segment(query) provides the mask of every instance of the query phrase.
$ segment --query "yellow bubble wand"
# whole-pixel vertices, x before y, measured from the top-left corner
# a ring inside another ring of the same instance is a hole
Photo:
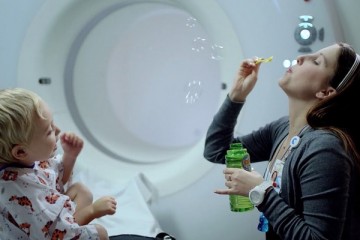
[[[273,58],[273,56],[271,56],[267,58],[258,58],[255,60],[255,64],[264,63],[271,62]]]

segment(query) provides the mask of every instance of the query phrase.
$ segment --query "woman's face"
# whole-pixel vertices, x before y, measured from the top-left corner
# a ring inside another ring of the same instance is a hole
[[[322,49],[315,53],[306,55],[302,55],[297,58],[297,64],[289,68],[281,80],[280,78],[279,84],[289,97],[305,101],[309,101],[314,100],[319,92],[328,91],[330,87],[329,82],[332,78],[334,76],[337,65],[337,61],[340,51],[340,45],[335,44]]]

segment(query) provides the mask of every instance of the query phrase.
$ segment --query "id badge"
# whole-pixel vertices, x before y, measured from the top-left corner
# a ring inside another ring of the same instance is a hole
[[[281,180],[284,163],[285,162],[279,159],[276,159],[271,173],[271,179],[273,183],[274,189],[279,193],[281,186]]]

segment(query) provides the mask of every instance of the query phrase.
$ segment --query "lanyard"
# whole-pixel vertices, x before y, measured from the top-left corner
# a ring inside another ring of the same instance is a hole
[[[281,187],[281,182],[283,166],[287,157],[288,157],[291,152],[293,148],[297,147],[300,143],[301,139],[301,137],[305,131],[309,128],[309,125],[305,125],[301,130],[298,135],[295,136],[291,138],[288,148],[280,159],[274,159],[274,162],[275,161],[270,170],[270,163],[270,161],[266,170],[266,175],[265,179],[269,181],[269,177],[273,181],[274,187],[277,192],[279,192]],[[258,227],[257,227],[259,231],[263,232],[267,232],[269,229],[269,223],[266,217],[261,212],[259,219]],[[274,157],[278,154],[279,150],[275,153]],[[273,176],[276,171],[276,175],[273,180]],[[280,144],[278,148],[282,148]],[[271,171],[271,176],[268,175],[270,175],[270,171]],[[286,141],[284,139],[282,142]]]

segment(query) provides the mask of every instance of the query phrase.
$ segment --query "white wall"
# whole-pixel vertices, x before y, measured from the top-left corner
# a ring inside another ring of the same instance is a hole
[[[360,16],[359,12],[360,8],[360,1],[356,0],[344,0],[340,1],[336,0],[333,0],[338,11],[338,15],[340,20],[341,26],[347,26],[342,28],[341,28],[343,32],[344,36],[344,40],[353,46],[358,53],[360,52],[360,37],[359,28]]]
[[[0,63],[0,73],[1,71],[0,84],[0,88],[15,86],[16,73],[20,47],[28,26],[30,23],[33,16],[39,7],[43,2],[43,0],[34,0],[30,1],[16,0],[12,1],[0,0]]]

